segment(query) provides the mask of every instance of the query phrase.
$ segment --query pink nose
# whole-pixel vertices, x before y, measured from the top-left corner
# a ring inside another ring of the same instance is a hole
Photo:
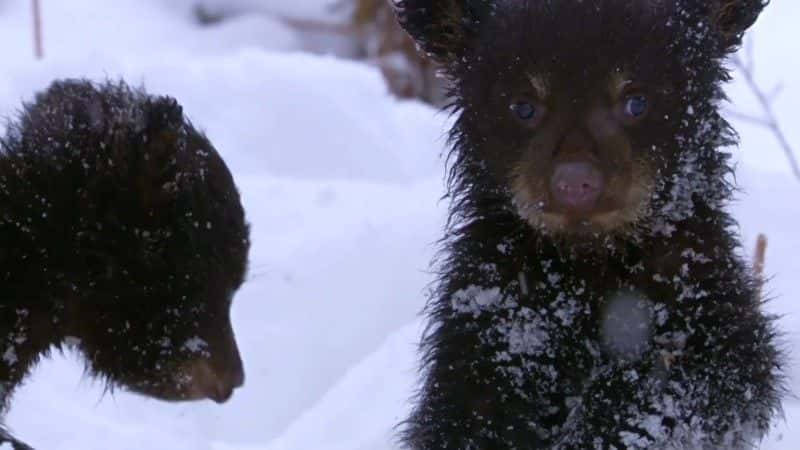
[[[586,162],[566,162],[556,166],[551,180],[550,187],[555,203],[569,213],[584,215],[591,213],[604,189],[604,179],[602,174],[593,164]]]

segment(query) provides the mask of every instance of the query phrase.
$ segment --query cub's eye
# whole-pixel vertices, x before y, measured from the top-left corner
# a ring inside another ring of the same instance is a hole
[[[536,112],[536,106],[528,102],[519,102],[511,105],[511,110],[514,112],[518,119],[525,121],[535,118]]]
[[[510,104],[510,109],[515,118],[526,126],[529,127],[535,127],[541,120],[544,114],[544,107],[541,105],[531,101],[518,101]]]
[[[633,95],[628,97],[625,101],[624,108],[624,112],[627,117],[631,119],[638,119],[642,117],[647,113],[648,109],[648,102],[646,97],[642,95]]]

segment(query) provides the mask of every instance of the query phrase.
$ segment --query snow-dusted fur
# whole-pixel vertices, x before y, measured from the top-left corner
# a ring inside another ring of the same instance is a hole
[[[108,382],[109,389],[119,386],[162,400],[189,400],[210,396],[222,402],[231,394],[225,386],[241,385],[243,371],[228,315],[232,296],[244,280],[249,245],[248,228],[232,176],[212,145],[183,116],[182,109],[173,98],[151,96],[120,83],[94,84],[80,79],[55,82],[26,106],[0,143],[0,309],[0,405],[7,407],[12,393],[39,358],[54,348],[74,347],[84,355],[88,372]],[[28,448],[0,432],[0,442],[12,442],[17,449]]]
[[[453,106],[458,119],[451,133],[453,148],[450,158],[450,221],[437,265],[440,276],[427,308],[429,326],[422,342],[422,382],[412,414],[401,425],[400,443],[411,449],[736,449],[756,446],[780,408],[782,362],[772,318],[764,314],[757,281],[742,257],[735,222],[725,210],[734,190],[725,146],[735,143],[735,134],[719,113],[723,83],[729,79],[723,62],[767,3],[759,0],[610,0],[574,1],[402,0],[397,3],[399,21],[426,51],[443,63],[452,82]],[[519,143],[521,135],[508,124],[507,106],[496,101],[513,89],[513,80],[543,73],[562,84],[553,88],[580,104],[585,86],[621,71],[668,89],[656,94],[650,120],[631,133],[637,161],[649,168],[639,181],[649,189],[645,213],[611,233],[565,235],[534,226],[520,217],[508,180],[494,171]]]

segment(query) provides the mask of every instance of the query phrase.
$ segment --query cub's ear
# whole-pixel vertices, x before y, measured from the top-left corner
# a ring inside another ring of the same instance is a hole
[[[162,133],[177,133],[181,131],[184,124],[183,107],[172,97],[162,96],[147,99],[144,106],[145,114],[145,127],[148,133],[158,135]]]
[[[712,22],[718,32],[721,36],[721,43],[726,51],[731,51],[736,49],[741,43],[744,32],[753,25],[764,8],[768,5],[770,0],[712,0],[707,3],[710,5]]]
[[[132,175],[136,181],[141,208],[148,211],[157,210],[172,201],[176,183],[181,177],[177,170],[178,161],[187,153],[185,120],[182,107],[172,97],[152,97],[145,100],[143,106],[143,117],[140,124],[142,128],[133,138],[139,143],[138,150],[132,157],[131,165]]]
[[[493,6],[493,0],[393,0],[399,23],[424,51],[438,61],[445,63],[461,55],[467,47],[471,35],[475,33],[481,19]]]

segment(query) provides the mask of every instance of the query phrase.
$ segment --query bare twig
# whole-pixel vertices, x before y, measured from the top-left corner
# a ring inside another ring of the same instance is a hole
[[[33,29],[34,37],[34,50],[36,59],[43,59],[43,54],[42,29],[41,18],[40,4],[39,0],[32,0]]]
[[[761,282],[763,281],[765,264],[765,256],[767,245],[767,237],[763,234],[759,234],[757,238],[756,247],[754,258],[753,268],[756,278]]]
[[[753,269],[757,292],[758,296],[761,297],[763,288],[766,281],[764,273],[765,267],[765,259],[767,244],[767,237],[763,234],[759,234],[757,238],[756,246],[753,263]]]
[[[745,61],[740,55],[736,55],[733,60],[733,64],[742,74],[746,83],[755,96],[761,107],[763,116],[759,118],[734,112],[731,114],[734,116],[765,128],[772,132],[785,154],[789,163],[790,167],[796,178],[800,179],[800,167],[794,153],[793,149],[781,127],[771,103],[780,91],[780,85],[769,93],[765,93],[758,84],[755,79],[755,72],[752,51],[752,43],[750,42],[745,48],[749,60]]]
[[[771,103],[773,101],[782,93],[784,87],[783,83],[779,83],[768,93],[767,92],[767,97]]]
[[[734,110],[728,110],[727,115],[734,118],[759,126],[767,128],[771,127],[771,123],[763,118],[751,115],[746,113],[742,113]]]

